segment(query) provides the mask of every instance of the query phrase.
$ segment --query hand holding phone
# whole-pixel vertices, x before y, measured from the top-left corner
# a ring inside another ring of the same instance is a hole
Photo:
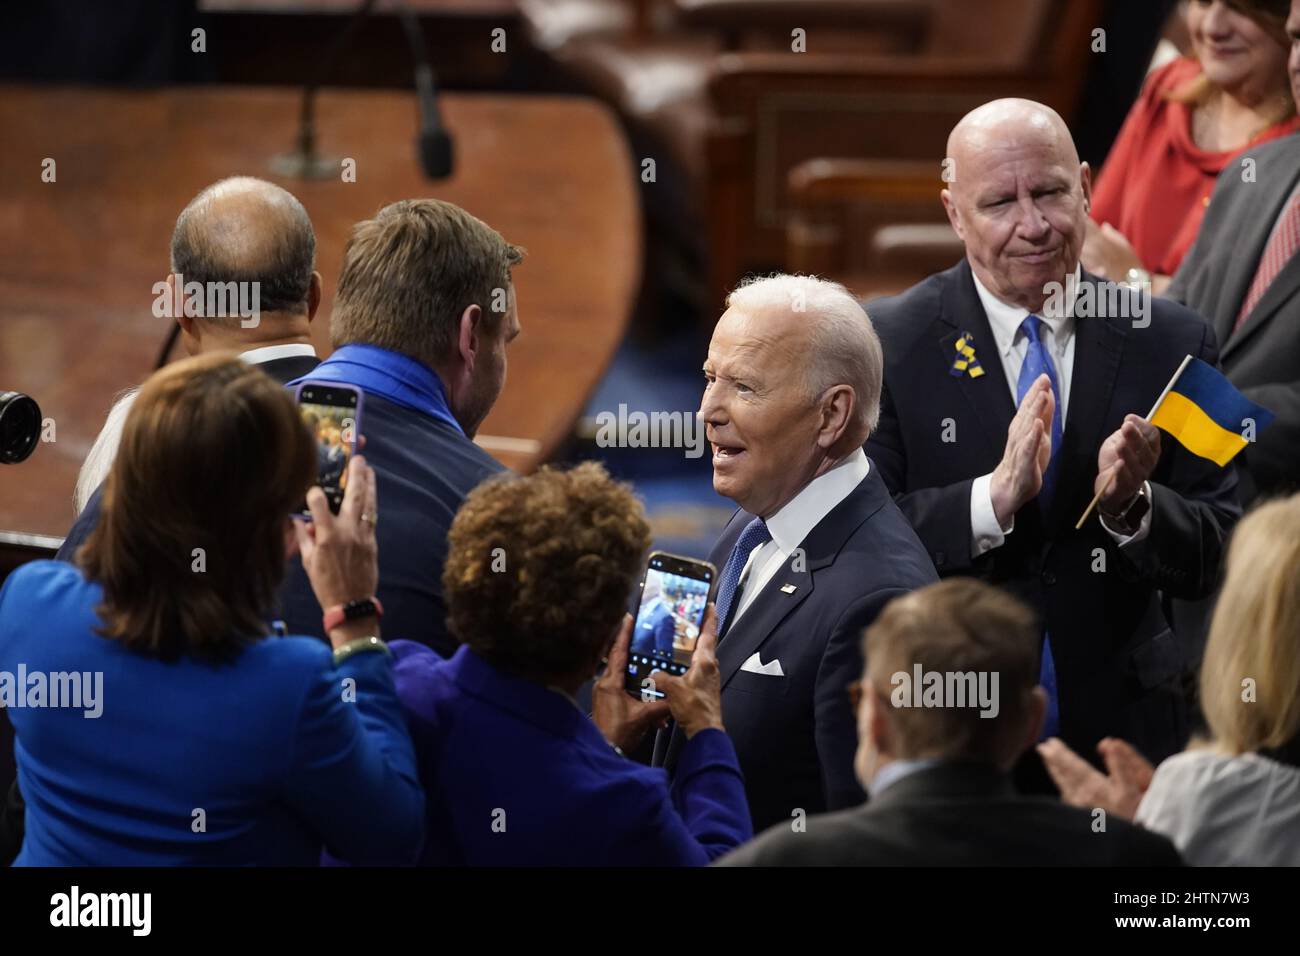
[[[293,522],[303,566],[322,609],[375,595],[378,584],[377,545],[374,526],[378,505],[374,472],[361,456],[350,461],[348,486],[340,513],[336,518],[331,514],[322,491],[315,487],[308,490],[307,499],[313,517],[310,522],[299,520]],[[375,625],[368,625],[367,633],[378,633]],[[338,646],[332,631],[330,640]]]
[[[710,563],[659,551],[650,553],[642,582],[637,616],[633,627],[625,678],[625,689],[633,696],[662,700],[663,694],[655,685],[655,675],[660,672],[678,676],[686,673],[702,629],[716,570]]]
[[[592,706],[592,719],[606,740],[626,753],[633,750],[651,727],[666,721],[669,714],[669,705],[663,700],[634,698],[624,691],[624,674],[626,670],[633,622],[631,615],[625,615],[609,654],[604,673],[593,685]]]
[[[346,491],[350,463],[359,450],[361,414],[363,398],[359,389],[336,383],[310,380],[300,383],[296,396],[303,419],[315,441],[318,463],[317,484],[324,492],[330,511],[338,515]],[[305,503],[298,509],[303,518],[311,518]]]
[[[665,694],[673,717],[689,739],[703,729],[724,729],[720,696],[720,672],[716,655],[716,614],[714,605],[710,604],[687,672],[682,676],[660,673],[655,676],[658,688]]]

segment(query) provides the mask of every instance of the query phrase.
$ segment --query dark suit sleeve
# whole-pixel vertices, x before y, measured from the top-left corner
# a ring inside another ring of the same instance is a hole
[[[1290,488],[1300,485],[1300,378],[1289,382],[1270,383],[1241,389],[1244,396],[1274,413],[1276,417],[1271,424],[1257,435],[1256,440],[1241,453],[1245,465],[1257,485],[1266,488]]]
[[[1127,571],[1178,599],[1195,600],[1208,596],[1216,584],[1228,534],[1242,512],[1236,498],[1237,475],[1235,465],[1220,468],[1216,463],[1191,454],[1167,434],[1162,434],[1162,458],[1169,457],[1168,471],[1157,470],[1164,481],[1152,480],[1152,517],[1149,537],[1133,546],[1119,549]],[[1212,331],[1205,327],[1198,358],[1218,368],[1218,355]]]
[[[896,502],[920,537],[934,563],[944,574],[970,569],[972,547],[970,501],[973,478],[941,487],[907,490],[907,461],[901,426],[888,389],[882,389],[882,401],[879,423],[866,445],[866,452],[880,473]]]
[[[858,599],[849,606],[836,624],[827,643],[817,675],[814,696],[815,739],[823,778],[823,790],[827,811],[860,805],[867,798],[854,773],[854,761],[858,743],[856,718],[849,703],[848,687],[862,677],[863,667],[861,648],[863,630],[872,623],[886,604],[895,597],[907,593],[903,588],[881,589]]]
[[[91,496],[66,537],[55,556],[57,560],[73,563],[76,551],[84,542],[99,521],[103,488],[102,484]]]
[[[1192,287],[1199,282],[1203,283],[1211,278],[1212,272],[1222,272],[1213,268],[1224,261],[1223,251],[1219,248],[1222,233],[1220,228],[1225,211],[1231,207],[1229,191],[1233,180],[1240,176],[1238,167],[1230,163],[1226,170],[1218,177],[1207,210],[1192,247],[1184,258],[1164,293],[1166,298],[1187,306],[1192,294]],[[1207,321],[1213,321],[1214,317],[1206,314]]]
[[[1165,867],[1180,868],[1186,865],[1174,844],[1164,836],[1135,824],[1132,828],[1134,837],[1130,840],[1129,859],[1125,861],[1126,865],[1149,867]]]
[[[676,625],[675,619],[670,611],[664,610],[655,623],[655,648],[671,655],[675,647]]]

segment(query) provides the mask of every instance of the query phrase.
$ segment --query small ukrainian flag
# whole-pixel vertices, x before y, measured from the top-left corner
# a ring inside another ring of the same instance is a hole
[[[1182,369],[1147,420],[1171,435],[1192,453],[1224,466],[1250,442],[1274,417],[1273,413],[1245,398],[1219,370],[1201,360],[1188,356]]]

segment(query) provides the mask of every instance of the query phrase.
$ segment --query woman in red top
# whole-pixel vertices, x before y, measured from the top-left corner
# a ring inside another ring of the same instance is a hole
[[[1181,58],[1153,72],[1127,118],[1101,172],[1093,195],[1090,224],[1082,262],[1091,273],[1119,281],[1151,280],[1154,294],[1161,294],[1195,239],[1217,177],[1246,148],[1300,130],[1286,68],[1290,44],[1285,29],[1289,0],[1194,0],[1187,6],[1187,24],[1195,58]]]

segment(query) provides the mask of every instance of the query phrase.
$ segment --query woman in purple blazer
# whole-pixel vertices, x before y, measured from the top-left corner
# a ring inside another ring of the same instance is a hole
[[[722,728],[719,679],[711,612],[686,675],[654,677],[668,699],[645,704],[623,688],[632,620],[623,611],[649,545],[649,530],[638,501],[594,463],[566,471],[546,469],[532,476],[494,478],[471,493],[452,524],[443,581],[451,630],[464,644],[448,662],[413,642],[394,642],[396,680],[427,792],[427,836],[421,862],[428,865],[703,865],[753,836],[743,783],[733,746]],[[671,787],[666,772],[635,763],[622,755],[671,713],[689,737]],[[609,658],[594,688],[591,718],[576,704],[575,695]]]

